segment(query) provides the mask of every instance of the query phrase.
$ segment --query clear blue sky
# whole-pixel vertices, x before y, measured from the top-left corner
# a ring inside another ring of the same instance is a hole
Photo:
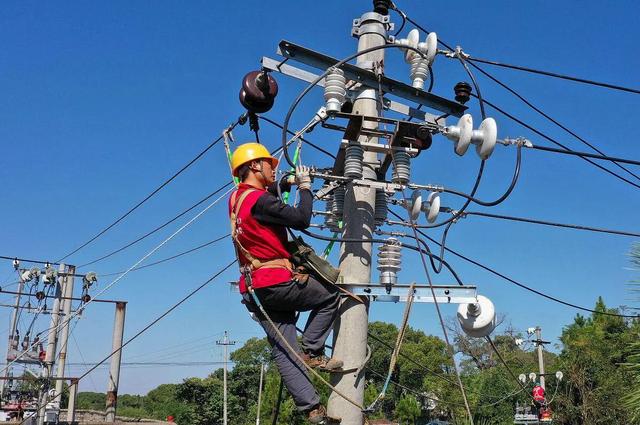
[[[5,1],[0,11],[0,179],[3,187],[0,214],[0,254],[54,260],[79,245],[147,194],[202,149],[243,112],[237,98],[242,75],[258,67],[261,55],[274,56],[278,40],[287,39],[340,58],[355,52],[356,42],[350,35],[352,20],[370,9],[370,1],[333,1],[321,3],[235,2],[78,2],[54,3]],[[637,2],[516,2],[423,2],[399,1],[398,6],[450,44],[461,45],[471,55],[638,87]],[[526,284],[560,298],[591,308],[600,294],[608,305],[630,304],[626,284],[638,274],[629,268],[628,254],[634,239],[469,217],[452,228],[449,246]],[[511,198],[489,212],[637,231],[638,191],[576,158],[525,150],[521,178]],[[544,110],[611,155],[638,159],[640,152],[636,139],[640,96],[484,66]],[[237,276],[232,269],[125,350],[124,361],[219,361],[223,355],[215,343],[225,329],[239,342],[262,334],[226,284]],[[126,276],[104,296],[129,301],[126,334],[130,335],[234,257],[228,240],[187,257]],[[230,178],[221,144],[123,223],[69,260],[80,265],[120,246],[176,214]],[[465,282],[477,285],[518,330],[540,324],[546,337],[554,342],[577,312],[529,293],[448,255],[448,259]],[[468,192],[480,162],[472,151],[461,159],[454,154],[450,142],[436,136],[432,149],[413,162],[415,182],[440,184]],[[82,352],[70,341],[70,362],[96,361],[110,351],[113,310],[96,304],[88,309],[73,332]],[[225,209],[222,202],[154,255],[149,261],[169,256],[229,232]],[[179,382],[184,376],[205,376],[211,368],[128,368],[121,378],[121,392],[144,393],[162,382]],[[484,96],[579,151],[587,148],[543,119],[493,83],[478,75]],[[515,149],[497,146],[478,194],[482,199],[494,199],[509,185],[514,165]],[[92,267],[102,274],[125,269],[185,222],[186,218],[140,244]],[[459,64],[439,56],[434,66],[436,94],[451,98],[454,83],[468,79]],[[276,75],[282,91],[268,116],[280,122],[303,83]],[[412,314],[411,325],[441,336],[433,305],[420,305]],[[524,136],[541,145],[547,142],[488,109],[498,122],[499,136]],[[321,91],[312,91],[295,114],[292,126],[301,126],[322,103]],[[407,252],[400,280],[425,282],[417,255]],[[387,72],[391,77],[408,82],[408,69],[397,51],[387,51]],[[370,319],[398,322],[403,305],[373,304]],[[317,129],[309,138],[336,151],[337,134]],[[82,390],[106,390],[104,369],[81,383]],[[272,148],[278,145],[279,133],[263,123],[262,140]],[[9,262],[0,262],[0,285],[14,280]],[[303,154],[305,163],[326,165],[329,161],[307,149]],[[443,195],[443,205],[459,207],[462,199]],[[246,126],[234,132],[239,141],[252,138]],[[477,103],[469,106],[477,124],[481,121]],[[434,280],[437,284],[453,282],[445,272]],[[8,326],[8,310],[0,314],[3,332]],[[455,315],[455,305],[443,308],[449,318]],[[102,277],[98,290],[112,281]],[[82,367],[72,369],[70,374],[82,374]]]

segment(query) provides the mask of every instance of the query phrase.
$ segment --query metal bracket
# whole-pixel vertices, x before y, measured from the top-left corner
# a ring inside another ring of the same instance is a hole
[[[382,90],[387,93],[396,95],[412,102],[424,105],[437,110],[457,117],[461,117],[467,107],[458,103],[422,90],[414,88],[409,85],[393,79],[383,76],[381,79]],[[329,56],[314,51],[284,40],[279,43],[278,53],[282,56],[319,69],[323,71],[337,64],[338,60]],[[368,71],[351,64],[346,63],[341,66],[346,78],[360,82],[369,87],[378,89],[378,78],[374,72]]]
[[[446,126],[446,117],[440,115],[436,115],[420,110],[390,99],[384,97],[383,102],[384,108],[407,116],[422,122],[427,122],[432,124],[436,124],[440,126]],[[262,67],[269,70],[310,83],[317,79],[318,75],[314,73],[286,64],[287,59],[280,61],[264,56],[261,60]],[[317,84],[320,87],[324,87],[324,79]]]
[[[408,292],[410,285],[403,284],[393,285],[388,292],[385,287],[377,283],[363,284],[348,284],[344,283],[343,286],[355,295],[362,296],[371,296],[373,301],[386,302],[406,302],[408,297]],[[464,304],[477,302],[477,287],[467,285],[463,286],[457,285],[434,285],[433,288],[437,302],[445,304]],[[434,303],[434,298],[429,285],[415,285],[413,302],[424,303]]]

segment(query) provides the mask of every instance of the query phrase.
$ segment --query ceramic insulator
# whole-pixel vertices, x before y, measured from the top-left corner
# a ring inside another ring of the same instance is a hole
[[[346,93],[346,79],[342,70],[334,67],[329,74],[325,78],[324,98],[326,103],[326,108],[327,112],[339,112],[345,99]]]
[[[387,199],[387,195],[385,191],[378,189],[376,193],[374,215],[375,226],[379,227],[383,224],[387,217],[388,212]]]
[[[393,154],[393,165],[392,182],[398,184],[407,184],[410,180],[410,161],[411,159],[408,153],[402,151],[398,151]]]
[[[395,238],[389,238],[386,242],[379,247],[378,260],[378,264],[377,268],[380,272],[380,285],[391,286],[397,284],[397,275],[401,268],[401,247],[398,240]]]
[[[429,62],[421,56],[416,53],[411,60],[410,77],[412,80],[412,87],[420,89],[424,89],[424,84],[428,77],[429,73]]]
[[[355,144],[349,144],[345,149],[344,177],[359,179],[362,178],[363,172],[363,164],[364,152],[363,148],[359,145]]]

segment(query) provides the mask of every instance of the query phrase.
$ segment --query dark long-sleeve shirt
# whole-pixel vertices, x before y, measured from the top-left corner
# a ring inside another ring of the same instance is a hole
[[[254,205],[251,212],[254,218],[263,224],[279,225],[291,228],[297,230],[302,230],[308,228],[310,224],[312,216],[313,195],[311,191],[304,189],[299,191],[299,204],[295,207],[285,204],[276,196],[276,187],[273,183],[268,189],[268,191],[261,196]]]

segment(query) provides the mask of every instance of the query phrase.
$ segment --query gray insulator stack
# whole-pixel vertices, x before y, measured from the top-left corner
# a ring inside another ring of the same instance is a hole
[[[363,167],[364,149],[358,144],[350,143],[345,149],[344,176],[350,178],[358,179],[362,178],[363,172]]]
[[[338,231],[338,226],[339,222],[343,220],[344,209],[345,193],[345,187],[341,186],[336,189],[333,194],[332,214],[336,222],[336,228],[337,230],[333,229],[331,230]]]
[[[387,195],[384,190],[376,189],[375,207],[374,214],[374,219],[376,227],[379,227],[384,224],[388,214]]]
[[[333,192],[325,197],[327,215],[325,215],[325,225],[331,230],[337,227],[337,221],[333,214],[334,196]]]
[[[380,284],[385,286],[389,291],[392,285],[397,284],[397,275],[401,268],[401,247],[398,240],[395,238],[389,238],[386,242],[379,247],[378,260],[378,264],[377,268],[380,272]]]
[[[401,151],[396,151],[393,155],[392,163],[393,162],[392,182],[398,184],[407,184],[410,180],[410,164],[411,158],[409,154],[405,152]]]
[[[346,79],[342,70],[338,68],[332,68],[331,70],[325,78],[324,98],[326,103],[326,112],[340,112],[346,96]]]

